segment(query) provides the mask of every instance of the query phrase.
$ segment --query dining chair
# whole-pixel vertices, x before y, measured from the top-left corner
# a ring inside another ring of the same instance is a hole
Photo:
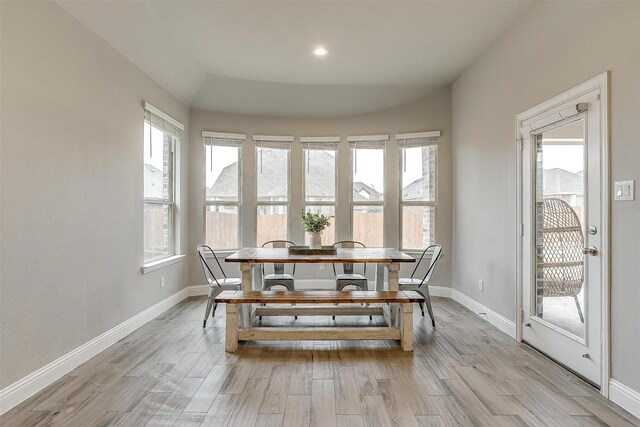
[[[295,269],[296,267],[294,262],[291,274],[285,272],[285,263],[273,263],[273,273],[265,274],[265,263],[261,264],[262,278],[262,291],[271,290],[272,287],[277,286],[283,286],[289,291],[294,291],[295,289],[294,281]],[[263,248],[267,247],[278,248],[286,248],[290,246],[295,246],[295,243],[287,240],[273,240],[265,242],[262,246]],[[262,315],[258,318],[262,321]],[[297,320],[297,315],[293,317]]]
[[[291,291],[295,290],[294,286],[295,264],[293,264],[293,268],[291,274],[285,272],[285,263],[273,263],[273,273],[265,274],[265,263],[261,264],[262,278],[262,290],[269,290],[275,286],[282,286]],[[267,247],[278,248],[286,248],[290,246],[295,246],[295,243],[287,240],[274,240],[265,242],[262,246],[263,248]]]
[[[362,291],[368,290],[368,281],[366,277],[366,263],[363,263],[362,275],[355,272],[355,267],[353,263],[342,263],[342,273],[338,273],[336,269],[336,263],[332,264],[335,277],[337,291],[341,291],[348,286],[353,286]],[[334,242],[333,246],[340,248],[366,248],[366,246],[361,242],[349,240]],[[334,315],[332,319],[336,319]]]
[[[425,298],[425,302],[420,304],[422,315],[424,317],[424,306],[426,302],[428,312],[432,322],[432,326],[435,327],[435,320],[432,308],[428,286],[428,283],[432,276],[437,262],[440,258],[442,250],[442,246],[438,244],[434,244],[427,247],[422,253],[410,277],[408,278],[399,278],[399,290],[413,290],[419,293]],[[416,272],[426,259],[425,256],[430,250],[432,253],[425,275],[421,278],[415,278]]]
[[[206,327],[206,323],[210,312],[212,311],[212,317],[214,317],[217,304],[214,300],[217,295],[224,290],[234,290],[236,291],[241,289],[241,278],[228,278],[225,273],[214,251],[208,245],[197,245],[197,251],[203,271],[205,277],[209,285],[208,299],[203,324],[203,328]],[[219,279],[215,276],[206,259],[209,255],[215,260],[223,277]]]

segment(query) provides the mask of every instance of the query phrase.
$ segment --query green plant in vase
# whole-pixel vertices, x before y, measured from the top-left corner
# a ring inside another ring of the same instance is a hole
[[[321,248],[321,236],[323,231],[330,225],[330,220],[335,217],[322,214],[310,212],[305,212],[303,209],[300,216],[306,232],[309,234],[310,248]]]

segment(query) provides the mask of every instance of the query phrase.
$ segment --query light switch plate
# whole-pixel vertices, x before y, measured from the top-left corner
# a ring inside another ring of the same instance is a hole
[[[614,201],[630,201],[634,200],[634,179],[629,181],[621,181],[615,182],[614,187]]]

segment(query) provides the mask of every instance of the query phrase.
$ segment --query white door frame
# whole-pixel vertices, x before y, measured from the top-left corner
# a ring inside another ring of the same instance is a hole
[[[522,158],[523,140],[520,132],[523,124],[526,120],[559,106],[571,99],[599,88],[601,96],[600,102],[601,114],[600,120],[601,158],[601,196],[602,240],[600,254],[603,261],[601,273],[601,377],[601,385],[600,392],[604,397],[609,397],[610,362],[610,211],[609,122],[608,71],[591,79],[516,116],[515,137],[517,146],[516,153],[516,239],[517,243],[516,251],[516,340],[523,341],[523,333],[524,310],[523,303],[523,246],[524,242],[523,235],[524,224],[523,207],[523,177]]]

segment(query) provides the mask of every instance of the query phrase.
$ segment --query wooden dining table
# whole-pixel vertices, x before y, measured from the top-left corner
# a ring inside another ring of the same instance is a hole
[[[338,248],[336,254],[325,254],[303,255],[289,253],[287,248],[243,248],[226,258],[226,262],[239,263],[242,275],[242,291],[260,290],[260,281],[255,279],[259,276],[256,267],[263,263],[302,264],[316,263],[327,264],[351,263],[355,264],[368,263],[376,265],[376,290],[398,291],[398,276],[401,263],[415,263],[414,258],[396,249],[390,248]],[[348,307],[338,306],[318,308],[314,310],[308,308],[292,306],[288,307],[252,307],[247,304],[241,309],[243,321],[247,325],[251,325],[255,317],[259,315],[302,315],[311,313],[321,315],[364,315],[385,314],[382,307]],[[395,324],[397,320],[399,307],[393,306],[385,316],[390,324]],[[385,269],[388,273],[385,287],[384,275]]]

